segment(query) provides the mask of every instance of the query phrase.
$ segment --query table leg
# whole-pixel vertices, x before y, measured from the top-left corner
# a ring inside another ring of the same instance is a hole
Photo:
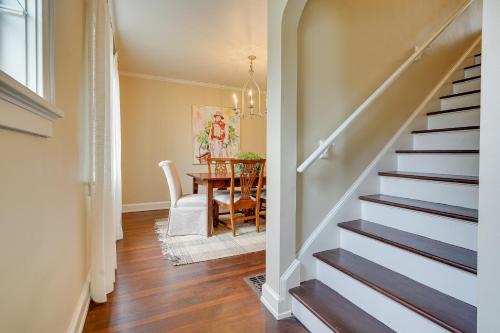
[[[211,181],[207,182],[207,206],[208,210],[207,214],[208,232],[208,236],[212,236],[213,234],[213,185]]]
[[[193,178],[193,194],[197,194],[198,192],[198,184],[195,178]]]

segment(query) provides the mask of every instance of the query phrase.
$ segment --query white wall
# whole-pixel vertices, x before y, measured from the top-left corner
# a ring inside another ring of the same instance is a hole
[[[499,129],[500,121],[500,96],[499,92],[500,82],[500,1],[496,0],[483,0],[483,34],[481,112],[480,177],[479,214],[478,265],[479,290],[478,317],[478,332],[485,333],[496,332],[500,331],[500,207],[499,203],[500,197],[500,133]]]

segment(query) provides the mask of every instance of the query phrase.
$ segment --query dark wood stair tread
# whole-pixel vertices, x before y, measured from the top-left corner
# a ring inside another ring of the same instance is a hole
[[[475,64],[470,66],[464,67],[464,70],[473,68],[481,66],[481,64]]]
[[[474,209],[450,205],[419,200],[379,194],[372,195],[360,196],[359,199],[365,201],[388,205],[390,206],[407,209],[443,216],[447,217],[460,219],[472,222],[478,222],[478,210]]]
[[[333,290],[318,280],[310,280],[302,282],[300,286],[290,289],[290,294],[315,315],[319,319],[334,332],[339,333],[382,333],[395,332],[374,318]]]
[[[479,76],[475,76],[471,77],[458,80],[453,81],[452,83],[455,84],[469,81],[479,79],[481,78],[480,74]]]
[[[480,105],[473,105],[475,106],[471,106],[456,108],[445,110],[431,112],[427,113],[427,116],[437,115],[449,113],[465,111],[471,110],[480,109]]]
[[[316,258],[361,282],[417,313],[450,331],[455,332],[471,333],[476,332],[477,311],[476,307],[461,301],[424,285],[386,268],[363,258],[343,249],[335,249],[313,254]]]
[[[345,222],[338,224],[339,227],[362,235],[382,242],[443,263],[477,275],[477,253],[471,250],[442,242],[425,237],[367,221],[363,220],[355,220],[353,221]]]
[[[481,56],[481,53],[476,54],[474,55],[475,57],[480,56]]]
[[[377,173],[381,176],[401,178],[417,179],[422,180],[436,181],[467,184],[472,184],[474,185],[479,184],[479,177],[474,176],[456,175],[443,174],[427,173],[409,172],[397,171],[385,171]]]
[[[417,130],[410,132],[413,134],[421,134],[430,133],[449,132],[457,131],[474,130],[479,130],[481,126],[464,126],[462,127],[457,127],[443,128],[433,129],[421,130]]]
[[[460,93],[453,94],[442,96],[441,95],[440,99],[444,99],[456,97],[463,96],[467,95],[480,93],[480,90],[473,90],[471,91],[464,92]]]
[[[396,150],[396,153],[403,154],[478,154],[480,150]]]

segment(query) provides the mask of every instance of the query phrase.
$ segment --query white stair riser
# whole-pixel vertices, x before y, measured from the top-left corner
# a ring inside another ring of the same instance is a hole
[[[292,313],[310,332],[325,333],[332,333],[333,331],[328,328],[324,323],[296,299],[292,297]]]
[[[450,149],[458,149],[456,150],[465,149],[479,149],[479,143],[480,135],[479,130],[463,130],[459,131],[440,132],[413,134],[413,147],[415,150]]]
[[[481,66],[476,66],[478,67],[475,67],[467,69],[464,70],[464,78],[468,78],[481,75]]]
[[[443,182],[410,179],[390,177],[381,177],[380,184],[382,194],[439,203],[477,209],[478,203],[478,186],[474,185]]]
[[[477,93],[471,94],[453,97],[441,99],[441,110],[445,110],[464,107],[476,105],[480,105],[480,94],[479,92]]]
[[[420,212],[386,205],[362,201],[361,209],[362,213],[362,219],[426,237],[454,245],[477,251],[477,223]]]
[[[481,56],[479,55],[480,56],[475,56],[474,59],[474,63],[477,64],[481,64]]]
[[[481,80],[482,79],[478,78],[476,79],[462,82],[453,84],[453,92],[454,94],[459,93],[476,90],[480,90],[481,86]]]
[[[433,129],[451,127],[476,126],[480,126],[480,109],[475,109],[471,110],[447,113],[443,114],[433,115],[427,117],[427,129]]]
[[[478,176],[479,172],[479,154],[397,154],[398,171],[405,171],[429,173],[436,173],[457,175]]]
[[[354,253],[362,257],[410,278],[414,280],[453,297],[475,306],[477,301],[476,299],[477,275],[402,249],[341,228],[341,248]]]
[[[360,282],[318,260],[317,261],[317,273],[318,279],[375,318],[397,332],[414,333],[440,333],[449,332],[443,328],[380,293]]]

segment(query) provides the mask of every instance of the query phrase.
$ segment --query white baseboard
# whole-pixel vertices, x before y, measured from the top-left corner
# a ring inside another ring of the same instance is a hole
[[[275,291],[266,282],[263,286],[262,291],[261,301],[277,320],[283,319],[291,316],[291,296],[288,291],[292,288],[300,285],[300,262],[295,259],[280,278],[280,289],[279,294]]]
[[[67,331],[69,333],[82,333],[90,302],[90,271],[86,278],[81,291],[80,295],[73,313],[71,321]]]
[[[159,202],[148,202],[140,203],[126,204],[122,205],[122,213],[135,212],[145,211],[156,210],[161,210],[170,208],[170,201],[163,201]]]
[[[284,309],[280,309],[280,307],[283,308],[283,301],[280,297],[280,295],[273,290],[268,284],[264,284],[262,288],[262,295],[260,299],[265,306],[277,320],[283,319],[291,316],[291,305]]]

